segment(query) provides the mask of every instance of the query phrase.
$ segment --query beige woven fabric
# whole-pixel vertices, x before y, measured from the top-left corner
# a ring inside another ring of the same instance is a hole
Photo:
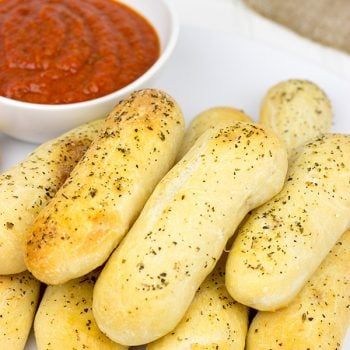
[[[306,37],[325,45],[333,47],[350,53],[350,0],[244,0],[250,7],[262,15],[279,23]]]

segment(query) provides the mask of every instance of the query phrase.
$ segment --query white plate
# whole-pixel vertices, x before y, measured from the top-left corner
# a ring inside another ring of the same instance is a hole
[[[324,89],[332,100],[335,112],[335,124],[333,130],[350,134],[350,83],[306,62],[255,42],[218,32],[189,27],[182,27],[178,46],[166,69],[156,85],[172,94],[178,101],[182,107],[188,123],[196,113],[206,108],[217,105],[230,105],[244,109],[248,114],[256,118],[258,114],[261,99],[269,87],[279,81],[290,78],[306,78],[314,81]],[[11,139],[5,136],[0,136],[0,149],[3,156],[2,165],[2,171],[22,159],[34,146]],[[350,350],[350,333],[348,335],[344,350]],[[26,350],[34,350],[35,346],[32,338]]]

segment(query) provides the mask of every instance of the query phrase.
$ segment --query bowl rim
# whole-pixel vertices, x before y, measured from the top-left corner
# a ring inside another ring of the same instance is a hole
[[[149,69],[134,81],[120,89],[106,95],[90,100],[65,104],[42,104],[22,101],[0,96],[0,104],[5,104],[9,106],[27,109],[53,111],[59,111],[79,109],[84,109],[108,102],[114,99],[117,99],[135,90],[146,81],[158,72],[168,59],[176,46],[179,34],[179,23],[177,14],[171,1],[167,0],[158,0],[164,5],[169,14],[170,32],[169,40],[165,43],[164,48],[155,62]],[[152,25],[154,24],[147,17],[143,15]],[[131,4],[127,6],[134,8]],[[138,12],[138,9],[134,9]]]

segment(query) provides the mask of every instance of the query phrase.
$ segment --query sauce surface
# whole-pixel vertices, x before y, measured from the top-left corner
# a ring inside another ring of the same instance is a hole
[[[9,98],[29,102],[45,104],[65,104],[89,100],[109,94],[127,85],[138,78],[152,66],[159,56],[159,41],[155,30],[148,21],[127,6],[112,0],[0,0],[0,95]]]

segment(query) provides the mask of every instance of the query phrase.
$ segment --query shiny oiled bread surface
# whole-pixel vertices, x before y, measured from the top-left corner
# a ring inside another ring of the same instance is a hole
[[[101,127],[103,121],[96,121],[81,126],[59,137],[40,146],[23,161],[4,173],[0,177],[0,274],[14,274],[26,270],[24,259],[24,246],[27,233],[41,209],[48,203],[69,175],[71,171],[83,155]]]
[[[330,131],[332,120],[332,110],[330,101],[324,92],[314,83],[304,80],[297,80],[295,79],[282,82],[274,86],[269,90],[262,103],[260,115],[260,123],[272,129],[285,143],[290,156],[296,149],[312,139]]]
[[[39,296],[40,284],[28,271],[13,275],[0,276],[0,349],[9,350],[23,350],[25,346],[32,324],[38,301]]]
[[[193,119],[186,131],[184,139],[182,145],[176,159],[180,160],[189,150],[194,144],[201,135],[206,131],[211,128],[216,127],[221,123],[225,123],[237,121],[252,122],[252,121],[244,112],[234,108],[230,107],[213,107],[201,113]]]
[[[97,350],[121,350],[126,348],[113,342],[109,339],[98,329],[92,313],[92,300],[93,288],[99,272],[95,271],[87,275],[58,286],[48,286],[41,302],[35,318],[34,326],[36,343],[38,350],[88,349]]]
[[[276,312],[259,312],[251,324],[247,341],[247,350],[303,350],[307,349],[318,350],[340,350],[350,321],[350,231],[346,231],[314,274],[290,305]]]
[[[225,244],[247,212],[260,205],[280,191],[283,185],[287,168],[287,155],[284,147],[277,137],[260,127],[252,124],[238,122],[229,126],[209,130],[202,135],[186,155],[159,183],[134,225],[119,247],[112,255],[97,282],[94,290],[93,309],[95,318],[101,330],[112,339],[122,344],[137,345],[151,342],[173,330],[181,320],[190,304],[199,286],[210,273],[224,249]]]
[[[350,224],[350,135],[328,134],[309,143],[301,149],[289,169],[285,186],[279,194],[253,212],[239,229],[228,259],[226,269],[226,286],[234,299],[244,304],[260,310],[272,311],[288,305],[295,297],[315,271],[327,254]]]
[[[29,270],[40,280],[49,284],[59,284],[88,273],[104,262],[126,233],[156,185],[172,165],[184,134],[184,123],[181,111],[174,100],[163,92],[155,90],[143,90],[134,93],[127,99],[123,101],[110,113],[100,134],[50,203],[40,214],[34,224],[27,241],[26,262]]]
[[[185,315],[175,329],[162,338],[148,345],[147,350],[185,350],[189,349],[208,350],[244,350],[248,324],[248,308],[234,301],[228,293],[225,286],[225,270],[226,254],[220,260],[214,270],[201,285]]]

